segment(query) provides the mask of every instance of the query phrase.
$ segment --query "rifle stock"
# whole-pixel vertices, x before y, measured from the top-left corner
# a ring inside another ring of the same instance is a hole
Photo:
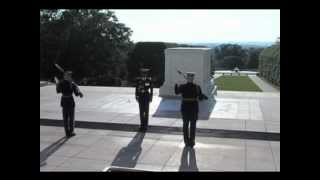
[[[64,69],[59,66],[59,65],[55,63],[56,64],[54,64],[57,69],[63,73],[64,73]]]
[[[184,73],[176,68],[177,72],[181,75],[186,79],[186,75],[185,74],[187,73]]]

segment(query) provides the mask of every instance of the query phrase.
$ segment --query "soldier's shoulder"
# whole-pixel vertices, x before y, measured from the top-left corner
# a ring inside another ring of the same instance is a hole
[[[136,83],[139,84],[142,82],[141,78],[136,78]]]
[[[197,85],[196,83],[196,88],[201,89],[200,85]]]
[[[179,85],[180,88],[184,88],[188,85],[186,83],[184,84]]]
[[[60,81],[60,84],[63,85],[67,83],[67,81],[63,79],[63,80]]]

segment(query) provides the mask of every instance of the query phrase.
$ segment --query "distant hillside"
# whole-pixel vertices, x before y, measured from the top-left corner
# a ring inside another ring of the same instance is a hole
[[[247,48],[256,47],[254,48],[263,47],[268,47],[272,45],[274,43],[272,42],[218,42],[214,43],[183,43],[186,44],[201,46],[205,46],[211,48],[213,48],[222,44],[237,44],[243,47],[243,48]]]

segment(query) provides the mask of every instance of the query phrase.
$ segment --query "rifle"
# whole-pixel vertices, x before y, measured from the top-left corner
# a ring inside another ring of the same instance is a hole
[[[182,75],[185,79],[187,79],[186,74],[187,73],[184,73],[176,68],[176,69],[178,73],[178,74]]]
[[[54,63],[55,67],[61,72],[64,73],[65,72],[63,68],[58,65],[59,64]],[[59,82],[58,78],[55,76],[54,79],[56,84],[60,83]]]
[[[57,69],[63,73],[65,72],[64,69],[57,64],[56,63],[54,64]]]
[[[57,69],[63,73],[66,71],[60,66],[56,63],[54,64]],[[76,86],[77,91],[81,93],[80,97],[82,98],[83,96],[77,84],[72,80],[72,84],[73,82]],[[54,77],[56,85],[57,83],[58,85],[59,81],[57,77],[56,77]]]
[[[56,63],[54,63],[54,65],[60,72],[64,73],[65,72],[63,68],[61,67]],[[55,62],[57,62],[58,58],[60,57],[61,51],[57,51],[59,52],[57,53]],[[59,82],[58,78],[55,76],[54,79],[56,84],[60,83]]]

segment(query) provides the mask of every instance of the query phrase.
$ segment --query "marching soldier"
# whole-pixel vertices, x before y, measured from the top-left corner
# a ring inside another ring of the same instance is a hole
[[[56,77],[55,79],[57,84],[56,85],[56,89],[57,93],[62,93],[61,99],[61,103],[60,104],[62,108],[63,117],[65,132],[67,137],[71,137],[76,135],[74,132],[74,123],[75,103],[73,97],[73,93],[77,96],[83,97],[83,95],[80,91],[78,87],[72,80],[72,72],[70,71],[65,71],[64,74],[64,79],[59,82]]]
[[[150,69],[145,68],[141,68],[140,71],[141,75],[142,76],[138,77],[136,87],[135,94],[136,100],[137,100],[139,104],[140,118],[140,122],[141,122],[139,131],[145,132],[147,130],[148,124],[149,108],[149,104],[152,100],[153,92],[153,86],[151,81],[151,77],[147,75]]]
[[[198,118],[198,100],[208,99],[208,97],[203,94],[199,85],[193,83],[195,73],[191,72],[187,72],[189,73],[186,73],[186,77],[187,83],[183,84],[179,86],[175,83],[175,94],[182,94],[181,113],[182,113],[183,123],[183,127],[184,141],[186,146],[188,146],[193,147],[195,144],[195,140],[196,122]]]

